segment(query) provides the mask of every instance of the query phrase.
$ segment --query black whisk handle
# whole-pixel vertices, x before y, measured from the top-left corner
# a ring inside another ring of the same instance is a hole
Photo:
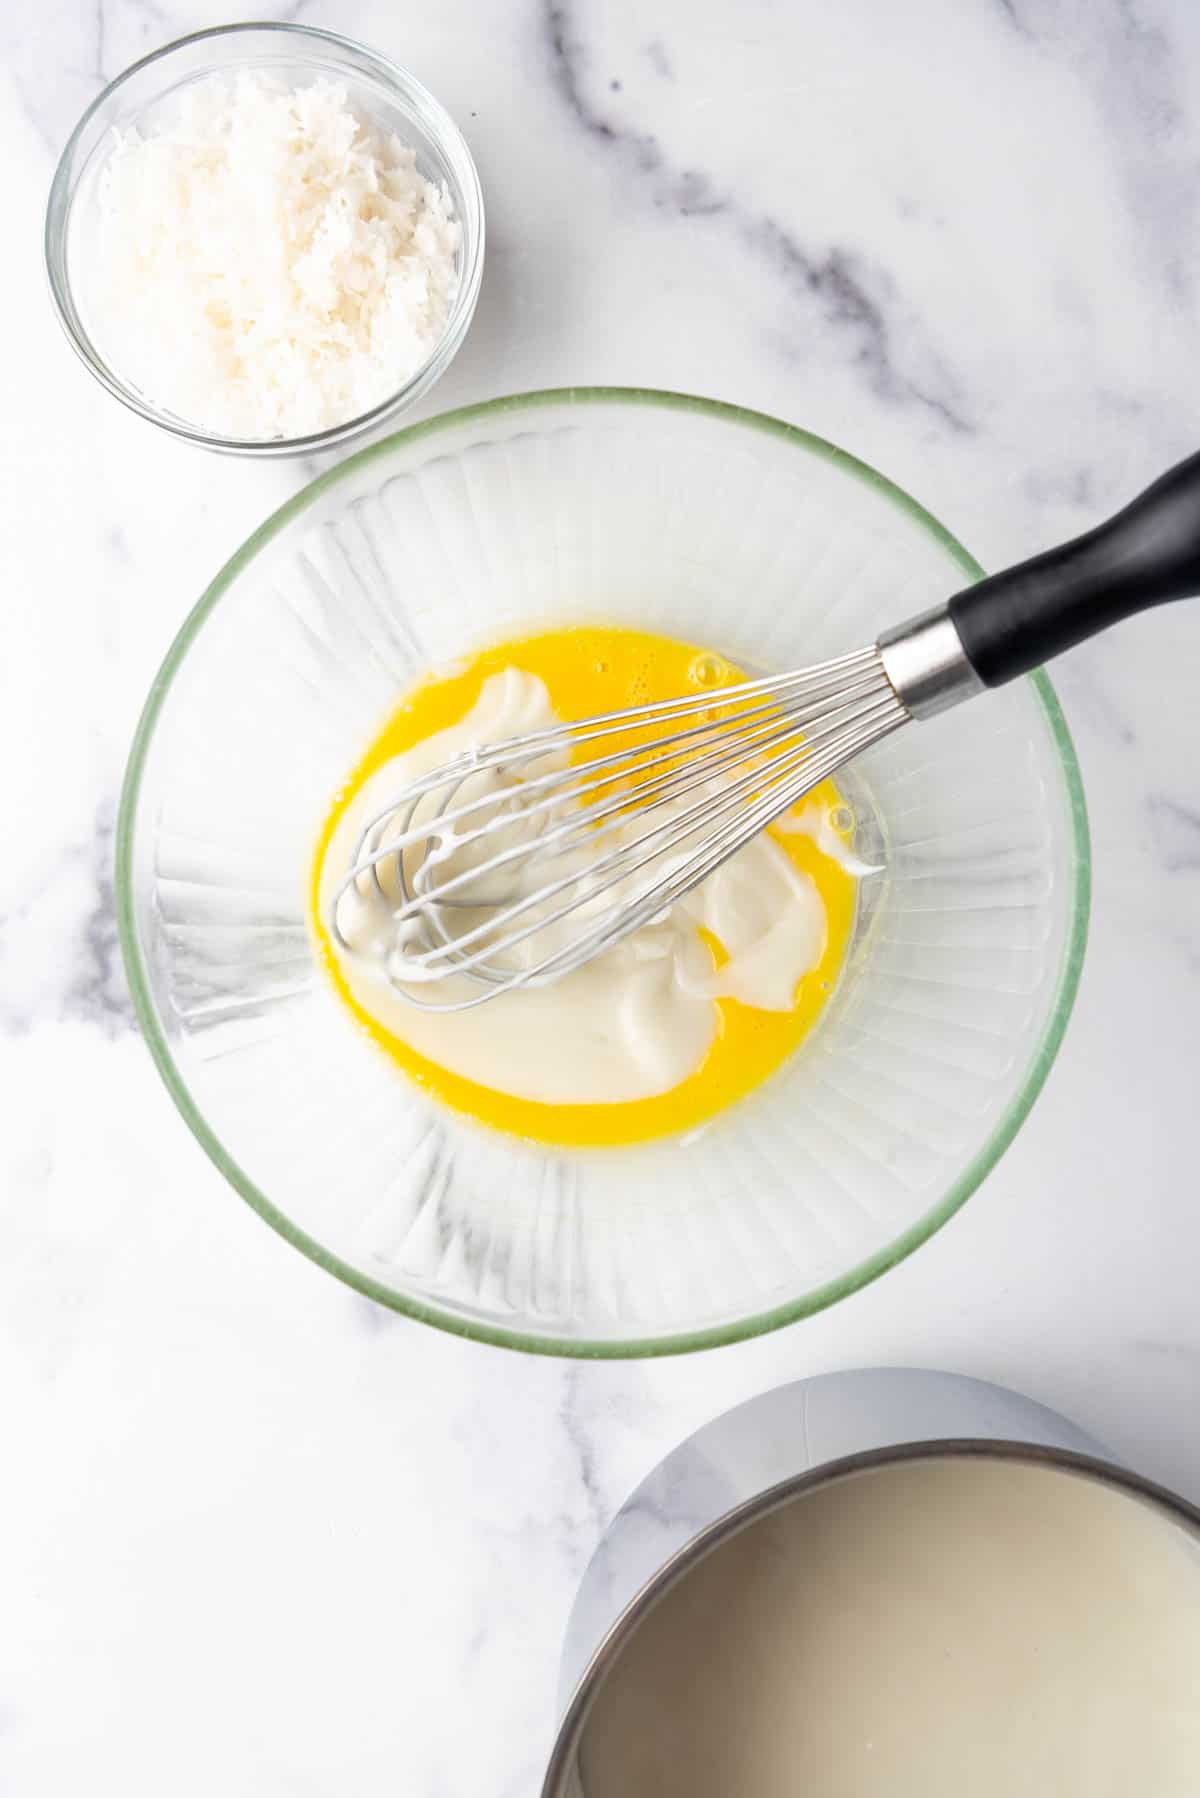
[[[983,580],[953,597],[947,606],[972,667],[984,684],[992,688],[1028,671],[1131,615],[1160,603],[1200,594],[1200,453],[1173,467],[1106,523],[1069,542]]]

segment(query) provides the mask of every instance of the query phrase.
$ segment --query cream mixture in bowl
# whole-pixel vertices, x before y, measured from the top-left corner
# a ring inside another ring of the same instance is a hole
[[[465,1114],[532,1139],[567,1144],[631,1142],[696,1127],[770,1075],[816,1023],[840,976],[855,917],[857,865],[846,843],[854,822],[838,790],[829,782],[715,871],[703,885],[594,962],[551,985],[509,991],[481,1003],[480,980],[454,974],[431,994],[393,919],[401,898],[393,860],[346,884],[361,833],[411,781],[464,752],[561,723],[550,689],[571,716],[619,709],[613,702],[701,687],[716,703],[740,673],[711,652],[637,631],[579,626],[492,648],[445,677],[432,677],[410,694],[345,787],[322,840],[314,882],[313,920],[336,987],[400,1065]],[[570,920],[539,927],[513,951],[514,965],[526,965],[570,939]],[[439,876],[467,878],[488,850],[451,839],[439,850]],[[469,774],[454,803],[493,793],[492,776]],[[476,907],[444,911],[451,930],[468,931],[479,915]],[[561,754],[532,761],[524,777],[533,780],[568,760]],[[536,856],[520,876],[531,891],[546,877]],[[570,854],[586,879],[592,853],[585,841]],[[535,815],[524,829],[535,834],[544,821]],[[508,787],[519,801],[521,780]]]
[[[1191,1798],[1200,1766],[1200,1527],[1170,1495],[1144,1492],[1114,1469],[1049,1452],[978,1444],[895,1451],[814,1475],[726,1520],[648,1588],[601,1650],[570,1712],[543,1798],[789,1798],[810,1792],[824,1798],[1006,1798],[1023,1789],[1044,1798]]]

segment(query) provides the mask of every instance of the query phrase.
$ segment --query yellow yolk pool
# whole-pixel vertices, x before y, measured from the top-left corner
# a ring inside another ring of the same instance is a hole
[[[408,694],[341,788],[320,836],[311,879],[311,916],[323,964],[338,994],[373,1041],[431,1096],[486,1125],[553,1145],[624,1145],[695,1128],[769,1078],[810,1030],[839,978],[854,919],[857,887],[837,824],[850,816],[836,787],[827,781],[769,832],[770,844],[756,850],[817,923],[807,971],[779,997],[751,1004],[727,995],[689,1001],[689,1028],[702,1027],[699,1056],[667,1088],[636,1096],[563,1098],[556,1089],[571,1084],[566,1072],[550,1099],[504,1088],[516,1082],[503,1048],[506,1025],[550,1037],[560,1070],[570,1070],[572,1026],[598,1034],[606,1023],[591,1001],[617,977],[596,979],[597,963],[550,988],[498,996],[472,1012],[435,1015],[416,1011],[390,989],[361,978],[332,944],[324,919],[332,885],[344,871],[354,815],[371,811],[371,792],[430,738],[452,732],[511,682],[548,703],[557,719],[570,720],[734,684],[746,676],[736,667],[700,646],[615,627],[563,629],[497,644],[443,675],[431,677]],[[727,953],[715,930],[696,924],[715,986]],[[626,1085],[609,1062],[612,1091]],[[478,1026],[485,1013],[493,1034],[489,1042]],[[498,735],[514,734],[521,726],[509,723]],[[754,844],[727,865],[734,869]]]

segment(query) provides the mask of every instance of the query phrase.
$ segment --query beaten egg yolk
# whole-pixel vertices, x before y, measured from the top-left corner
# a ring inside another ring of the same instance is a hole
[[[838,981],[851,934],[856,904],[856,879],[808,834],[770,830],[774,840],[799,871],[812,879],[825,913],[824,947],[815,966],[799,982],[790,1011],[760,1010],[729,997],[713,1000],[720,1016],[715,1034],[702,1063],[670,1091],[617,1103],[549,1103],[514,1095],[462,1076],[431,1060],[383,1025],[354,997],[340,966],[318,904],[327,852],[340,819],[373,773],[423,740],[460,722],[477,702],[486,679],[514,667],[541,679],[557,715],[565,721],[665,700],[700,689],[718,691],[747,677],[737,667],[700,646],[619,627],[576,627],[510,640],[483,650],[448,673],[429,677],[406,696],[340,790],[316,846],[310,895],[311,917],[323,965],[336,991],[369,1037],[424,1091],[456,1111],[501,1131],[553,1145],[578,1147],[628,1144],[691,1130],[746,1095],[776,1071],[811,1029]],[[804,800],[828,818],[848,815],[835,784],[826,781]],[[716,967],[725,959],[719,943],[705,936]],[[488,1004],[503,1006],[503,995]]]

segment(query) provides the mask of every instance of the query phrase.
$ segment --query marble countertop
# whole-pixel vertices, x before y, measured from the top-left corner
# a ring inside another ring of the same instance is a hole
[[[909,1263],[820,1318],[736,1348],[662,1363],[565,1365],[472,1346],[380,1311],[295,1254],[228,1189],[177,1118],[134,1028],[114,935],[110,850],[122,762],[146,688],[185,611],[243,536],[316,469],[226,462],[173,444],[114,404],[75,364],[50,313],[39,252],[43,203],[57,153],[80,110],[125,64],[175,35],[231,16],[216,0],[51,0],[0,19],[0,153],[14,228],[0,307],[6,330],[0,739],[6,846],[0,869],[0,1419],[0,1792],[21,1798],[118,1791],[124,1796],[533,1798],[552,1734],[557,1659],[569,1603],[599,1533],[629,1490],[680,1437],[740,1398],[815,1371],[874,1363],[940,1366],[1001,1381],[1063,1411],[1142,1470],[1200,1499],[1200,1227],[1195,1154],[1200,1002],[1200,783],[1196,733],[1200,607],[1146,616],[1075,655],[1055,675],[1082,761],[1095,840],[1094,924],[1077,1012],[1045,1091],[1013,1148],[965,1210]],[[477,155],[488,203],[489,260],[475,328],[426,411],[526,387],[598,381],[670,386],[754,405],[839,440],[914,491],[987,564],[998,565],[1088,525],[1196,443],[1200,343],[1200,14],[1184,0],[841,0],[449,1],[401,10],[380,0],[300,0],[285,13],[362,38],[414,69],[459,118]]]

